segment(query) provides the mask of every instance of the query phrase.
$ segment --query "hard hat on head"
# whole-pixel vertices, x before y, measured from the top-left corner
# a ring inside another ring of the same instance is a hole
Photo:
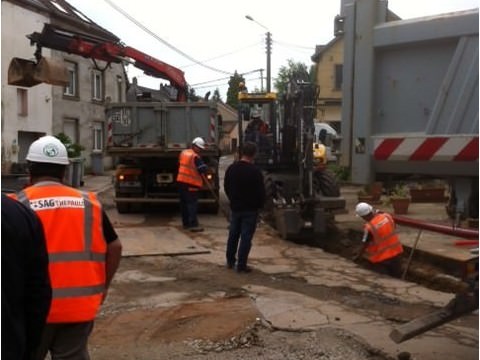
[[[205,149],[205,141],[200,137],[195,137],[197,138],[193,139],[192,144],[200,148],[201,149]]]
[[[253,110],[251,114],[251,117],[254,118],[260,118],[260,112],[257,110]]]
[[[367,203],[363,202],[361,202],[357,204],[355,210],[356,216],[362,217],[367,215],[373,212],[373,207]]]
[[[69,163],[67,150],[64,144],[58,139],[52,136],[43,136],[35,141],[30,145],[26,159],[27,161],[39,163],[45,163],[61,165],[68,165]]]

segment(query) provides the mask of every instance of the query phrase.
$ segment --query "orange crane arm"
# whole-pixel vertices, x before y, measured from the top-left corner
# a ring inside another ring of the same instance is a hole
[[[184,77],[184,73],[179,69],[155,58],[136,49],[122,44],[118,42],[113,42],[86,34],[82,33],[76,33],[69,30],[65,30],[50,24],[45,24],[41,33],[35,32],[27,36],[38,48],[37,59],[41,58],[41,48],[44,47],[78,55],[87,58],[109,62],[118,63],[125,61],[144,71],[147,75],[168,80],[178,91],[177,101],[186,101],[188,86]]]

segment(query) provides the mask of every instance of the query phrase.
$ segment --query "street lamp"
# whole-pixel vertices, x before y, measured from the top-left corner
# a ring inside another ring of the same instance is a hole
[[[249,15],[246,15],[245,18],[256,23],[258,25],[267,30],[266,35],[266,50],[267,56],[266,75],[266,91],[270,93],[271,87],[271,41],[271,34],[268,28],[254,19]]]

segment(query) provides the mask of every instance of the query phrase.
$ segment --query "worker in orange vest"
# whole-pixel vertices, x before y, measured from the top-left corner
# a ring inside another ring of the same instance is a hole
[[[198,204],[198,191],[203,185],[203,177],[208,168],[201,158],[199,153],[206,148],[205,141],[200,137],[193,139],[191,148],[183,150],[179,156],[179,167],[176,180],[178,185],[180,200],[180,205],[182,217],[183,228],[193,232],[200,232],[204,229],[199,226],[197,214]]]
[[[52,302],[36,359],[44,359],[49,351],[52,359],[89,359],[87,343],[93,327],[94,320],[105,297],[111,281],[119,265],[121,256],[122,246],[118,237],[95,194],[90,192],[84,192],[62,184],[67,166],[69,162],[66,147],[54,136],[45,136],[38,139],[31,144],[26,158],[28,162],[31,185],[22,190],[14,196],[21,202],[31,207],[37,214],[44,228],[49,260],[49,273],[52,290]]]
[[[363,256],[371,263],[376,270],[390,275],[396,277],[401,277],[401,259],[403,251],[403,247],[395,230],[396,225],[391,215],[387,213],[376,211],[367,203],[361,202],[356,205],[355,211],[357,216],[362,218],[365,222],[363,240],[362,238],[363,245],[359,253],[357,254],[356,259]]]

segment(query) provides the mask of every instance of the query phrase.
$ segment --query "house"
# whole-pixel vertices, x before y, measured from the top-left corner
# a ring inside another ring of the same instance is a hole
[[[30,87],[8,85],[7,80],[8,67],[12,58],[20,58],[34,60],[35,47],[30,46],[30,42],[25,36],[35,32],[41,32],[45,24],[51,24],[69,31],[94,36],[108,42],[120,41],[116,36],[92,21],[78,10],[63,0],[3,0],[2,5],[2,40],[1,49],[2,71],[2,124],[1,131],[2,173],[6,174],[24,171],[25,159],[30,144],[39,137],[46,134],[56,135],[63,132],[75,143],[81,144],[85,149],[82,153],[82,157],[86,171],[102,172],[103,168],[112,166],[112,159],[105,154],[106,126],[104,112],[107,103],[125,101],[127,82],[123,64],[108,64],[103,61],[95,61],[65,52],[43,48],[42,55],[62,61],[68,69],[69,83],[66,87],[49,85],[44,83]]]
[[[236,110],[227,104],[226,104],[221,101],[217,101],[217,108],[222,120],[222,135],[220,147],[223,153],[233,153],[237,150],[239,141],[238,136],[238,114]]]
[[[316,45],[315,53],[311,56],[311,60],[316,64],[316,69],[315,80],[320,89],[317,103],[316,118],[316,122],[324,122],[331,126],[339,133],[341,133],[342,92],[343,74],[343,57],[344,49],[343,32],[336,29],[334,38],[325,45]],[[398,16],[388,9],[387,17],[388,21],[401,20]]]
[[[343,37],[339,35],[325,45],[317,45],[315,53],[310,59],[316,64],[316,82],[320,89],[316,112],[316,121],[320,122],[324,122],[328,124],[338,132],[340,131],[342,100],[342,83],[343,61]]]

